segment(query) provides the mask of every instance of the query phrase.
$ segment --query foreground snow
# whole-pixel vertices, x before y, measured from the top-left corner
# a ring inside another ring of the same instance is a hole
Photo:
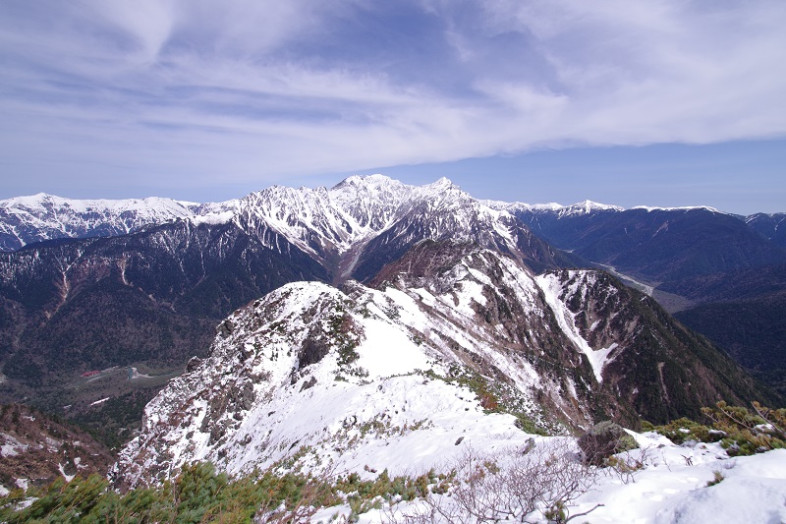
[[[723,522],[736,523],[786,523],[786,450],[780,449],[753,456],[730,458],[718,444],[686,444],[679,446],[654,433],[639,434],[631,432],[641,448],[617,456],[629,464],[643,463],[643,468],[629,474],[621,474],[610,468],[597,469],[593,486],[568,506],[568,516],[590,512],[575,521],[595,524],[616,523],[688,523],[695,524]],[[427,514],[429,506],[421,501],[399,503],[391,507],[383,503],[383,507],[360,515],[358,523],[409,522]],[[349,507],[322,508],[313,518],[313,522],[327,522],[338,515],[349,516]],[[531,522],[546,522],[540,515],[527,518]],[[450,500],[451,495],[441,496],[436,495],[433,504],[440,504],[439,498]],[[434,522],[448,522],[444,517],[437,517]],[[476,522],[470,518],[461,522]],[[544,440],[537,445],[548,444]]]
[[[631,482],[624,483],[619,477],[611,476],[603,477],[595,489],[581,498],[581,508],[588,508],[598,503],[605,504],[589,516],[588,521],[594,523],[704,523],[717,522],[721,519],[726,522],[773,523],[786,522],[786,450],[776,450],[755,456],[730,458],[718,444],[695,444],[687,446],[676,446],[665,438],[654,434],[634,435],[642,448],[629,453],[633,458],[642,459],[647,466],[635,474]],[[716,481],[716,476],[723,479],[715,485],[707,485]]]
[[[122,471],[133,485],[153,468],[159,468],[167,479],[185,462],[208,461],[232,475],[246,474],[297,457],[294,462],[316,471],[356,472],[368,480],[386,468],[391,475],[419,475],[456,457],[470,444],[483,449],[499,449],[524,443],[530,436],[517,429],[514,415],[485,412],[470,388],[437,377],[448,375],[452,354],[442,354],[424,338],[420,340],[397,324],[400,317],[414,314],[415,299],[397,295],[398,304],[381,291],[365,290],[356,306],[341,291],[320,283],[297,283],[284,286],[262,301],[231,316],[234,334],[217,342],[213,356],[193,372],[173,381],[146,409],[144,433],[121,452],[117,471]],[[301,367],[299,346],[325,344],[325,352],[342,337],[353,344],[354,362],[341,365],[334,349],[318,362]],[[333,332],[323,337],[322,333],[343,320],[354,327],[345,334]],[[243,404],[242,394],[255,400]]]

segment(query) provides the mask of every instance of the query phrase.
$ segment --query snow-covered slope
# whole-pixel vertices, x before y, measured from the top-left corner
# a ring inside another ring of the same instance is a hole
[[[399,467],[398,472],[429,469],[460,450],[455,444],[460,441],[493,448],[497,445],[523,441],[528,437],[516,427],[513,415],[485,413],[472,391],[457,381],[447,380],[458,361],[458,355],[417,336],[426,332],[409,329],[403,317],[417,315],[417,306],[410,297],[354,286],[349,295],[320,283],[293,283],[235,313],[223,323],[211,357],[174,382],[147,406],[142,434],[122,452],[115,473],[121,483],[133,485],[141,480],[164,479],[186,462],[209,459],[230,473],[248,472],[294,458],[310,468],[329,467],[337,471],[365,471]]]
[[[214,204],[200,204],[153,197],[142,199],[112,200],[84,200],[68,199],[42,193],[32,196],[18,197],[0,201],[0,251],[10,251],[32,243],[53,239],[104,236],[114,236],[131,232],[152,224],[160,224],[179,219],[190,219],[196,222],[205,221],[228,221],[232,215],[231,211],[236,205],[236,201]]]
[[[142,434],[123,451],[115,473],[122,484],[166,478],[187,461],[209,460],[232,474],[268,467],[296,455],[304,465],[330,464],[341,471],[394,470],[406,456],[407,470],[427,470],[463,451],[456,443],[494,449],[498,443],[520,443],[530,437],[516,427],[523,422],[557,431],[589,421],[586,399],[567,393],[577,381],[592,380],[590,366],[560,333],[550,333],[550,339],[564,340],[566,355],[553,356],[561,365],[533,365],[531,353],[542,352],[540,334],[527,334],[522,327],[548,325],[551,312],[541,299],[541,291],[531,274],[512,258],[465,245],[448,244],[459,261],[440,275],[425,275],[415,284],[399,274],[396,281],[375,290],[350,281],[341,291],[322,283],[292,283],[241,309],[221,324],[210,357],[170,384],[146,409]],[[520,330],[508,322],[477,322],[485,306],[504,300],[509,297],[504,309],[521,311]],[[489,278],[488,270],[499,274]]]
[[[523,442],[531,437],[519,428],[540,428],[557,433],[588,425],[600,419],[638,420],[639,415],[654,421],[701,395],[716,395],[713,387],[693,378],[691,371],[712,378],[715,372],[699,363],[691,348],[674,341],[667,350],[647,345],[678,328],[653,322],[653,314],[640,314],[636,308],[652,307],[649,299],[629,292],[604,275],[591,271],[562,272],[536,277],[514,257],[468,243],[423,241],[379,275],[372,288],[350,281],[340,290],[322,283],[302,282],[286,285],[239,310],[222,323],[208,359],[190,364],[189,371],[166,387],[146,408],[142,433],[122,452],[114,474],[120,484],[131,485],[168,478],[186,462],[209,460],[232,475],[283,464],[366,473],[371,470],[402,473],[402,456],[408,472],[424,472],[462,453],[461,444],[489,449]],[[662,365],[676,358],[667,352],[681,353],[682,365]],[[673,390],[688,380],[695,382],[690,392]]]
[[[509,212],[492,208],[473,198],[445,178],[424,186],[410,186],[381,175],[353,176],[330,189],[271,187],[242,199],[235,222],[249,232],[271,229],[281,234],[334,273],[338,282],[350,276],[358,265],[370,258],[387,261],[391,252],[398,256],[413,243],[426,239],[437,240],[447,239],[476,242],[484,246],[516,251],[520,235],[516,230],[522,226]],[[374,274],[363,274],[364,279]]]
[[[678,446],[659,434],[629,432],[640,448],[615,455],[617,461],[637,468],[628,472],[605,468],[592,471],[574,470],[574,474],[560,478],[573,483],[560,486],[562,497],[573,489],[579,495],[562,506],[566,518],[594,524],[713,524],[721,520],[732,523],[786,523],[786,450],[778,449],[754,456],[731,457],[717,444],[702,444],[691,441]],[[547,508],[514,518],[504,514],[507,508],[517,508],[516,502],[494,493],[479,489],[470,493],[467,489],[443,494],[431,494],[428,501],[399,502],[390,508],[373,509],[355,517],[360,524],[376,524],[396,522],[422,522],[443,523],[484,521],[467,512],[466,505],[486,509],[481,505],[486,501],[499,501],[510,505],[498,507],[498,521],[552,522],[541,513]],[[495,468],[505,469],[504,458],[520,457],[523,448],[512,446],[503,453],[477,453],[475,466],[488,476],[500,475]],[[548,454],[550,449],[570,449],[571,440],[559,438],[541,439],[530,454]],[[351,514],[348,506],[321,508],[312,521],[326,521]],[[486,488],[494,482],[485,483],[476,476],[473,480],[478,487]],[[521,492],[525,496],[531,493],[525,485]]]
[[[606,470],[591,490],[577,500],[575,513],[603,504],[581,521],[603,524],[634,522],[645,524],[711,524],[721,520],[732,523],[773,523],[786,522],[786,450],[778,449],[759,455],[744,457],[729,457],[719,444],[701,444],[692,442],[677,446],[664,437],[653,433],[641,434],[632,433],[640,448],[620,455],[623,460],[642,465],[642,469],[627,476]]]
[[[557,274],[544,274],[536,277],[536,281],[543,291],[545,300],[553,312],[561,331],[567,335],[577,349],[585,355],[590,363],[595,377],[599,384],[603,379],[603,371],[607,363],[622,349],[618,342],[610,342],[607,347],[593,348],[589,341],[585,339],[576,323],[576,315],[566,304],[577,295],[586,295],[591,286],[597,283],[597,274],[593,272],[570,271],[567,281],[561,280]],[[613,286],[605,285],[606,289],[602,292],[605,296],[603,300],[608,300],[608,295],[613,295],[616,291]],[[591,323],[590,331],[595,331],[605,319],[599,318]],[[589,311],[585,310],[581,314],[585,314]]]

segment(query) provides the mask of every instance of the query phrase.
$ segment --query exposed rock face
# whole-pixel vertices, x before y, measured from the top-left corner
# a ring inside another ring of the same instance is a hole
[[[576,333],[576,346],[593,348],[593,353],[585,352],[592,362],[596,377],[602,378],[603,389],[615,398],[624,399],[613,420],[624,420],[624,409],[654,423],[687,415],[697,417],[702,406],[712,405],[721,398],[735,398],[737,403],[756,398],[772,399],[768,392],[762,390],[724,353],[677,322],[650,297],[622,285],[606,273],[579,271],[556,271],[538,277],[544,288],[553,289],[552,307],[556,311],[564,310],[566,331]]]
[[[633,449],[637,447],[635,440],[619,425],[609,421],[602,421],[591,428],[578,439],[577,443],[583,453],[585,462],[595,466],[603,466],[608,458],[612,455]]]

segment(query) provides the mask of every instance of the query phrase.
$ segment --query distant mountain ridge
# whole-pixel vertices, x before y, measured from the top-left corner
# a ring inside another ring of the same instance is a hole
[[[626,210],[608,207],[569,207],[551,210],[534,209],[512,206],[516,216],[529,226],[532,231],[557,247],[568,250],[590,261],[612,266],[621,272],[665,286],[664,291],[682,292],[676,285],[679,281],[722,272],[772,265],[786,260],[786,251],[755,231],[737,216],[719,212],[705,207],[668,209],[650,208],[634,208]]]
[[[407,211],[400,204],[414,198],[439,198],[442,192],[461,190],[445,177],[427,186],[410,186],[383,175],[356,176],[347,178],[330,189],[322,187],[314,189],[273,186],[237,199],[220,202],[198,203],[158,197],[139,199],[71,199],[43,193],[0,200],[0,251],[12,251],[32,243],[55,239],[117,236],[133,232],[148,226],[186,219],[196,223],[221,223],[246,219],[253,214],[264,219],[287,237],[299,239],[306,251],[310,250],[306,231],[326,231],[323,240],[333,244],[338,251],[346,251],[356,242],[384,229]],[[539,204],[470,199],[487,208],[519,215],[534,214],[560,218],[580,216],[599,212],[654,211],[664,212],[697,210],[701,209],[743,219],[753,229],[770,240],[782,243],[786,234],[786,213],[767,214],[759,213],[745,217],[723,212],[708,206],[664,207],[638,206],[627,208],[587,200],[569,205],[555,203]]]
[[[395,236],[400,249],[413,238],[425,237],[434,239],[451,237],[456,240],[474,239],[482,244],[494,243],[509,251],[528,234],[519,227],[511,214],[491,207],[473,198],[445,178],[424,186],[410,186],[382,175],[351,176],[332,188],[293,188],[273,186],[240,199],[217,203],[198,204],[155,198],[140,200],[70,200],[43,194],[0,201],[0,249],[11,251],[36,242],[56,239],[118,236],[178,221],[188,221],[194,224],[231,224],[251,235],[264,235],[266,230],[278,233],[340,278],[347,278],[358,264],[372,265],[366,271],[370,275],[385,258],[373,262],[357,257],[365,244],[384,233]],[[426,216],[443,218],[439,220],[422,219]]]
[[[744,218],[747,225],[760,234],[774,243],[782,247],[786,247],[786,213],[775,213],[771,214],[757,213]]]
[[[585,202],[571,206],[533,206],[518,204],[495,204],[511,211],[535,233],[553,245],[625,276],[650,293],[681,320],[727,350],[740,362],[782,393],[786,391],[786,347],[783,342],[786,329],[786,287],[783,282],[786,258],[786,214],[757,214],[745,217],[719,212],[711,208],[637,208],[625,209]]]
[[[217,204],[199,204],[155,197],[140,199],[112,200],[90,200],[68,199],[43,193],[31,196],[0,200],[0,251],[12,251],[33,243],[56,239],[116,236],[130,233],[151,225],[159,225],[179,219],[189,218],[193,221],[219,221],[236,206],[236,200]]]

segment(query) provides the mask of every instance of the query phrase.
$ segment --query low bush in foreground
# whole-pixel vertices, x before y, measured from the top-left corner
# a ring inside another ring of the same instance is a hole
[[[217,473],[210,462],[185,466],[177,478],[156,488],[136,488],[122,495],[112,490],[107,480],[94,474],[86,479],[76,477],[69,483],[60,478],[45,488],[31,488],[27,492],[16,490],[0,500],[0,522],[12,524],[25,522],[70,523],[104,523],[111,522],[134,523],[161,522],[188,523],[213,522],[231,523],[250,522],[307,522],[317,508],[348,504],[351,510],[350,517],[380,506],[382,502],[410,501],[434,493],[446,492],[452,477],[431,472],[415,478],[400,476],[391,478],[385,470],[373,480],[363,480],[355,473],[330,480],[300,473],[276,473],[272,470],[232,480],[224,473]],[[25,501],[33,502],[25,507]]]
[[[380,509],[390,522],[426,522],[437,517],[446,522],[463,522],[474,519],[484,520],[546,518],[553,522],[565,522],[580,515],[570,515],[575,500],[595,482],[595,470],[581,462],[574,451],[564,443],[526,447],[492,455],[469,452],[446,474],[431,472],[415,477],[391,476],[385,470],[372,480],[364,480],[356,473],[330,478],[297,473],[276,473],[276,469],[232,480],[208,463],[187,465],[176,478],[156,488],[135,488],[123,494],[113,491],[106,480],[95,475],[85,479],[76,477],[70,483],[60,479],[45,488],[32,488],[25,493],[18,489],[0,501],[0,521],[12,524],[25,522],[58,523],[147,523],[158,522],[181,523],[300,523],[309,522],[319,508],[346,505],[340,522],[355,522],[359,515],[373,509]],[[401,515],[401,507],[416,511],[413,515]],[[419,501],[414,506],[397,503]]]
[[[247,477],[232,481],[224,474],[217,474],[210,463],[185,466],[177,478],[158,488],[138,488],[121,495],[110,489],[107,481],[96,474],[86,479],[77,477],[67,483],[61,479],[40,490],[31,489],[27,493],[15,492],[0,502],[0,522],[102,523],[111,522],[135,523],[154,522],[194,523],[203,522],[250,522],[256,516],[259,522],[305,522],[314,505],[330,505],[340,502],[326,483],[306,475],[294,474],[277,475],[266,473],[255,479]],[[28,507],[20,509],[20,501],[34,499]]]
[[[779,448],[786,448],[786,409],[770,409],[754,401],[751,411],[743,407],[730,406],[723,402],[718,402],[715,407],[702,407],[702,412],[709,422],[709,426],[684,418],[673,421],[666,425],[652,428],[678,444],[688,441],[711,442],[719,442],[730,456],[749,455]]]

